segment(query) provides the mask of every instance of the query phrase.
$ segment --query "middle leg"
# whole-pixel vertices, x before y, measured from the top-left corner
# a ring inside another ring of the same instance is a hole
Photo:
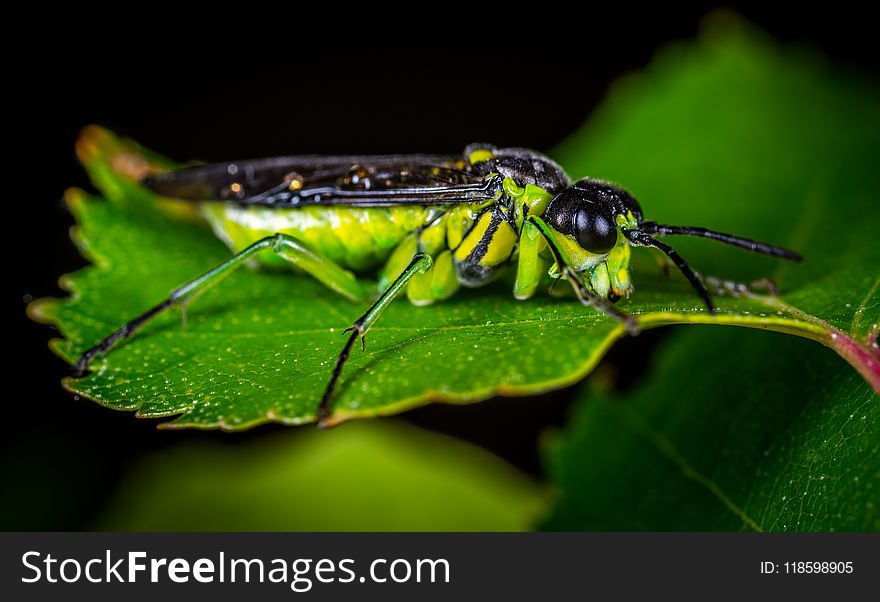
[[[428,272],[433,267],[433,260],[429,254],[419,250],[412,258],[409,264],[382,294],[376,302],[349,327],[344,332],[351,333],[337,359],[332,373],[317,410],[318,426],[325,426],[331,415],[330,403],[345,363],[356,340],[360,337],[362,344],[362,349],[365,348],[365,338],[366,334],[382,312],[406,287],[409,282],[418,274]]]

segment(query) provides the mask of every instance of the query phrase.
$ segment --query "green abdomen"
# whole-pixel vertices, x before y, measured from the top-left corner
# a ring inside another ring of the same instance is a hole
[[[284,209],[265,207],[241,207],[218,203],[207,203],[202,206],[202,212],[218,236],[234,251],[239,251],[257,240],[276,233],[285,233],[300,240],[338,265],[353,270],[366,270],[382,264],[396,245],[408,234],[431,221],[437,209],[422,206],[377,208],[325,207],[318,206]],[[275,265],[290,265],[276,255],[262,254],[259,258],[265,263]]]

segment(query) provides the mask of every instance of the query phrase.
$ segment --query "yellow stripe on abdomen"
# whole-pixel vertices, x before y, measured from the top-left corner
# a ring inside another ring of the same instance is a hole
[[[517,233],[511,224],[506,219],[502,210],[496,207],[483,211],[455,251],[454,258],[459,262],[478,263],[483,266],[489,268],[495,267],[507,261],[513,252],[518,241]]]

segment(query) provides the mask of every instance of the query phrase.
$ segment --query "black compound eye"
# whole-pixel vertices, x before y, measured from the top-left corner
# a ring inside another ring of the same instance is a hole
[[[602,210],[594,206],[587,206],[578,208],[574,218],[574,228],[576,238],[580,246],[591,253],[602,254],[609,252],[616,245],[618,233],[611,213]]]

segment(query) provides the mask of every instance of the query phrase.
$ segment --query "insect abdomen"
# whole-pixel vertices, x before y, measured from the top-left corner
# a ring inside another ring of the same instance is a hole
[[[241,207],[232,205],[205,203],[201,211],[218,236],[234,251],[239,251],[259,239],[277,233],[283,233],[295,237],[340,266],[357,271],[373,268],[384,262],[393,248],[411,232],[430,222],[436,210],[428,207],[345,208],[323,207],[306,207],[291,209],[280,209],[268,207]],[[290,265],[275,255],[264,254],[259,257],[265,264]]]

